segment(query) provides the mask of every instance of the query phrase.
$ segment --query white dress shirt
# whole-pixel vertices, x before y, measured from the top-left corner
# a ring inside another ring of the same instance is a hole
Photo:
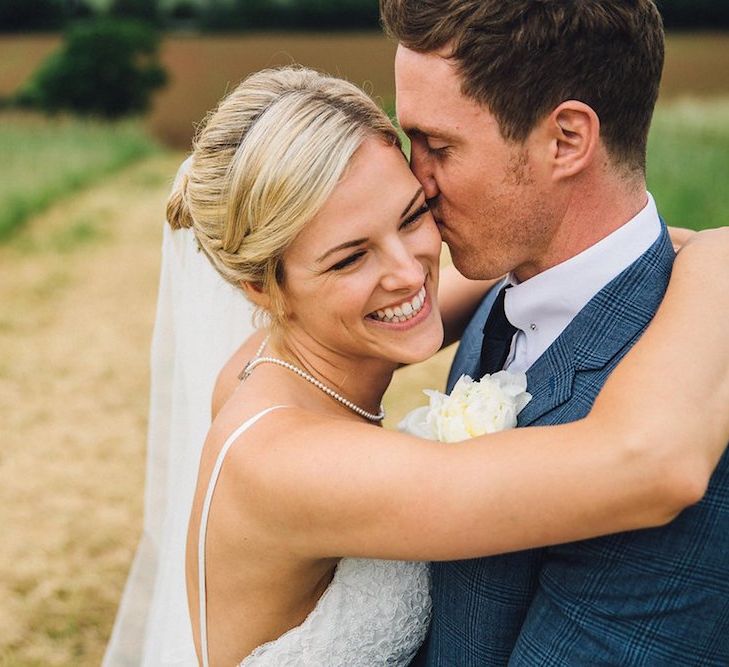
[[[518,329],[512,340],[511,348],[504,368],[514,372],[525,372],[560,335],[584,306],[603,288],[643,254],[658,238],[661,228],[658,213],[652,196],[648,193],[648,203],[635,217],[600,241],[577,255],[521,283],[510,273],[506,283],[514,285],[506,291],[504,306],[507,319]]]

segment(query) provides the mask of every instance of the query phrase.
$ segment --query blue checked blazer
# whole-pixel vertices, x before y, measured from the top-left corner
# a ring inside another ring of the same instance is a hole
[[[685,665],[729,666],[729,455],[724,455],[703,500],[666,526],[505,555],[432,565],[433,619],[429,636],[413,665],[460,667],[503,665],[514,667],[581,667],[605,665],[627,667],[675,667]],[[664,226],[660,239],[641,257],[598,293],[527,373],[528,387],[534,398],[519,416],[519,427],[570,422],[586,415],[606,378],[648,325],[663,297],[675,256]],[[462,373],[477,375],[483,326],[498,290],[491,290],[463,335],[449,378],[449,390]],[[697,345],[701,345],[700,326],[697,322]]]

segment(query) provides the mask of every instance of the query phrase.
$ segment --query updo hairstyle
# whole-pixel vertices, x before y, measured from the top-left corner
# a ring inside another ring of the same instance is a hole
[[[255,284],[270,297],[272,325],[283,322],[283,296],[281,290],[286,278],[281,256],[305,225],[316,215],[341,179],[352,156],[366,138],[376,136],[399,147],[399,138],[389,118],[365,93],[351,83],[304,68],[288,67],[261,71],[248,77],[211,112],[196,136],[189,165],[169,199],[166,218],[173,229],[192,227],[200,247],[223,279],[238,287],[243,283]]]

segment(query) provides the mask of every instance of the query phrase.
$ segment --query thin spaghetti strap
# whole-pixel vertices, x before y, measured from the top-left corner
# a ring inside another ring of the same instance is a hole
[[[231,446],[245,430],[254,425],[258,420],[272,411],[279,408],[288,407],[283,405],[277,405],[266,409],[258,413],[247,420],[232,433],[225,442],[218,455],[209,481],[203,505],[200,521],[198,544],[198,585],[199,607],[200,648],[203,667],[208,667],[209,663],[207,639],[206,592],[205,551],[207,524],[212,498],[225,457]]]

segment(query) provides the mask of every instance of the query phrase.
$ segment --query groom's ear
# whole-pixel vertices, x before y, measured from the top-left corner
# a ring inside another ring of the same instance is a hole
[[[249,282],[241,281],[240,284],[246,296],[253,304],[266,310],[270,310],[271,302],[270,296],[264,290],[261,284]]]
[[[583,171],[593,163],[599,146],[600,122],[596,113],[588,104],[574,100],[569,100],[562,103],[554,109],[547,119],[546,128],[551,140],[550,145],[553,179],[558,180],[571,177]]]

